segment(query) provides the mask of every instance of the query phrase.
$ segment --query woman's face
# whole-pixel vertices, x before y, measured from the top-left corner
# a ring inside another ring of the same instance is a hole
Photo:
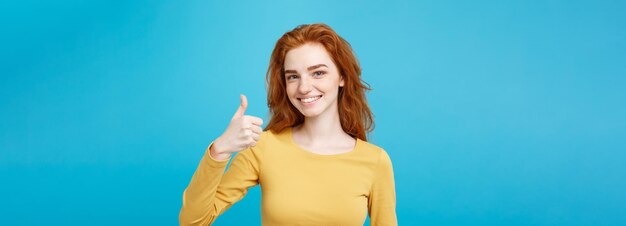
[[[330,56],[321,44],[313,43],[308,43],[299,47],[289,50],[285,57],[285,77],[287,94],[290,101],[305,117],[316,117],[325,114],[338,114],[337,105],[337,100],[339,87],[343,87],[344,82],[339,74],[336,66]]]

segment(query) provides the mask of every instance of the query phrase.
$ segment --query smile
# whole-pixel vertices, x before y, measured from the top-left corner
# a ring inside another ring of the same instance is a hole
[[[297,99],[304,103],[307,104],[312,103],[316,101],[322,97],[322,95],[318,95],[320,96],[316,96],[302,99],[303,98],[299,98]]]

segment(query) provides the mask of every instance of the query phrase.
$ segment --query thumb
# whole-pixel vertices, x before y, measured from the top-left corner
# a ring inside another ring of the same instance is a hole
[[[241,94],[240,97],[240,105],[236,112],[235,113],[232,118],[238,118],[243,117],[247,108],[248,102],[247,104],[247,99],[245,95]]]

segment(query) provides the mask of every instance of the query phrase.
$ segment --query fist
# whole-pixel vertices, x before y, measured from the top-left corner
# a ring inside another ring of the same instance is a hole
[[[213,146],[214,150],[210,151],[216,155],[222,155],[230,156],[230,154],[244,150],[249,147],[254,147],[259,140],[262,130],[263,119],[254,116],[244,115],[248,104],[246,96],[242,94],[240,97],[240,104],[237,110],[232,117],[230,122],[223,134],[214,141]]]

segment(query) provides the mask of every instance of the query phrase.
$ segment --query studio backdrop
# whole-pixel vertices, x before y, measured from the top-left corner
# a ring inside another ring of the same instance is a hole
[[[201,1],[22,1],[0,2],[0,225],[177,225],[182,194],[209,143],[222,133],[239,104],[239,94],[245,94],[249,100],[248,114],[268,119],[265,78],[271,52],[278,37],[300,24],[327,23],[351,44],[363,69],[362,77],[373,89],[366,94],[375,116],[375,131],[369,135],[369,141],[385,149],[394,163],[397,198],[397,214],[400,225],[623,225],[626,220],[626,29],[626,3],[619,1]],[[246,197],[217,219],[215,225],[260,225],[260,188],[255,186]]]

